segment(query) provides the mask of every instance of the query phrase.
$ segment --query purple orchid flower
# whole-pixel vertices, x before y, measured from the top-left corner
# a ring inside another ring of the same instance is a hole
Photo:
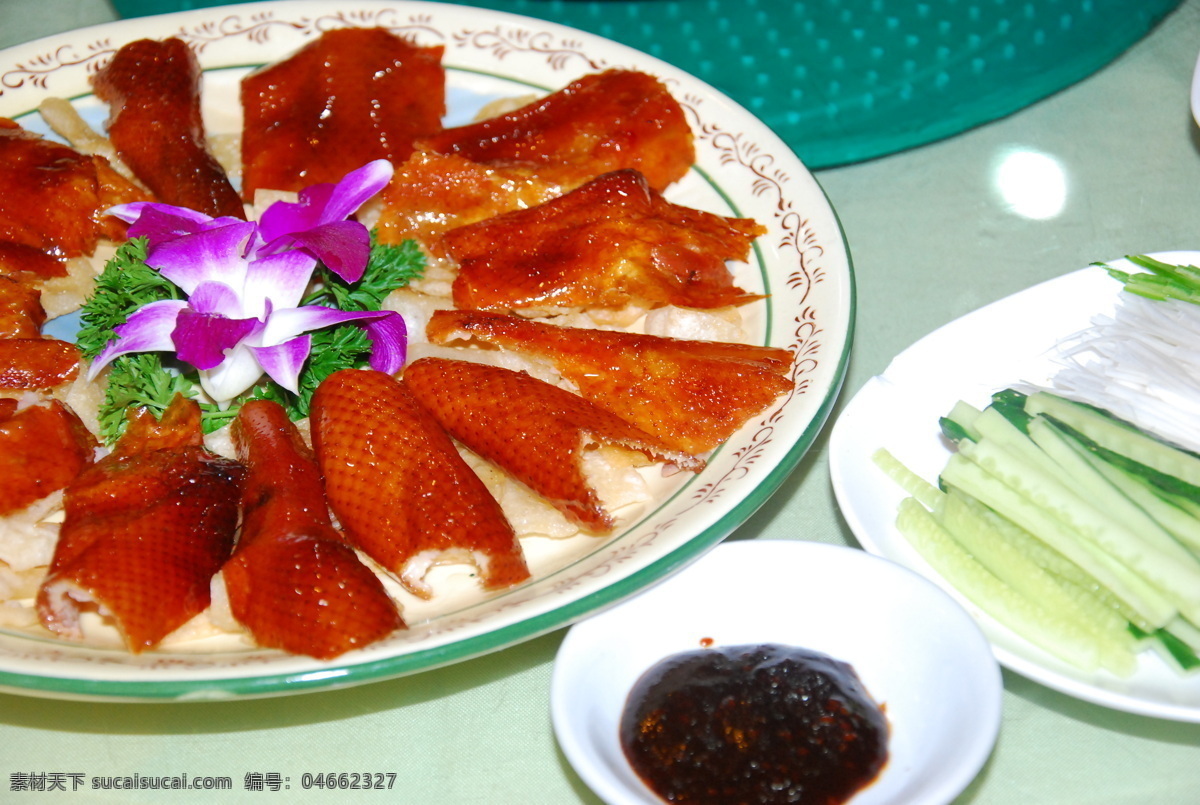
[[[319,260],[349,283],[362,277],[369,257],[370,235],[364,225],[346,219],[388,183],[393,171],[387,160],[377,160],[351,173],[338,183],[311,186],[300,192],[296,203],[277,202],[268,208],[257,223],[231,218],[212,218],[189,209],[148,202],[121,205],[108,212],[130,223],[129,237],[148,237],[147,264],[185,291],[188,300],[165,300],[145,305],[114,330],[117,335],[92,362],[89,379],[117,356],[133,352],[172,351],[198,369],[202,388],[214,402],[225,403],[250,388],[265,373],[284,388],[297,393],[299,374],[311,351],[311,331],[350,321],[364,327],[372,343],[371,367],[392,374],[404,364],[407,334],[402,316],[388,311],[343,311],[322,306],[300,304]]]

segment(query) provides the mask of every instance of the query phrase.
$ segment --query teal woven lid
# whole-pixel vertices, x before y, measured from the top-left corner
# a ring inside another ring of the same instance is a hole
[[[634,47],[679,67],[734,98],[779,134],[810,168],[834,166],[877,157],[944,138],[1011,113],[1085,78],[1117,57],[1178,6],[1181,0],[805,0],[475,0],[467,5],[510,12],[560,23]],[[218,4],[207,0],[114,0],[118,12],[128,17]]]

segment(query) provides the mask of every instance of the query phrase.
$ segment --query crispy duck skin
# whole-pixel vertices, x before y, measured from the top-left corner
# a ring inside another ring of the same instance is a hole
[[[46,390],[72,382],[79,374],[80,354],[78,348],[72,343],[55,339],[38,338],[0,339],[0,390]]]
[[[412,151],[414,137],[439,131],[445,110],[445,73],[441,63],[443,46],[417,46],[383,28],[348,28],[331,30],[282,61],[266,66],[246,76],[240,85],[244,116],[242,148],[244,198],[250,202],[256,189],[299,190],[311,184],[334,182],[372,160],[383,158],[398,166]]]
[[[60,401],[52,400],[25,407],[16,411],[16,400],[0,400],[6,404],[0,408],[0,516],[5,516],[21,509],[68,485],[79,473],[92,464],[98,443],[73,411]]]
[[[637,451],[652,459],[673,462],[686,471],[701,471],[705,461],[671,448],[646,432],[572,393],[521,372],[471,362],[424,357],[407,366],[403,378],[418,401],[430,411],[452,437],[546,499],[576,524],[595,533],[606,533],[616,527],[614,517],[603,509],[596,493],[584,476],[582,465],[583,451],[603,443]]]
[[[180,39],[170,38],[160,41],[144,39],[125,44],[91,80],[96,96],[109,105],[108,135],[122,161],[160,202],[185,207],[213,216],[245,217],[242,203],[222,167],[209,152],[200,107],[201,70],[195,53]]]
[[[0,339],[25,338],[36,338],[40,336],[42,327],[46,320],[47,315],[41,303],[41,291],[28,282],[24,282],[17,278],[0,274]]]
[[[93,214],[99,203],[98,184],[92,160],[68,147],[23,129],[10,119],[0,119],[0,241],[20,244],[46,252],[56,257],[66,257],[92,253],[98,240]]]
[[[362,648],[404,627],[400,614],[377,576],[364,564],[331,523],[315,457],[279,403],[262,400],[244,403],[232,427],[239,459],[247,469],[243,492],[243,523],[233,557],[223,566],[222,574],[233,616],[251,632],[259,645],[328,660],[353,649]]]
[[[67,276],[68,272],[65,262],[36,247],[27,244],[8,241],[0,241],[0,276],[11,277],[29,277],[35,280]]]
[[[203,448],[197,403],[177,397],[159,422],[145,409],[131,415],[126,432],[112,452],[84,471],[65,489],[65,517],[49,571],[39,590],[37,601],[41,622],[54,633],[77,640],[83,636],[79,620],[81,612],[94,609],[116,626],[129,650],[135,654],[156,646],[161,640],[210,604],[210,580],[228,558],[233,547],[243,469],[239,463],[213,455]]]
[[[380,240],[385,243],[399,243],[412,237],[432,252],[436,247],[438,237],[451,229],[511,211],[537,205],[561,194],[561,186],[540,177],[534,165],[492,166],[473,162],[461,156],[418,151],[397,168],[395,176],[382,193],[383,207],[377,224]]]
[[[457,154],[479,163],[528,163],[537,164],[540,177],[574,188],[599,175],[626,168],[639,170],[655,189],[662,190],[685,175],[695,160],[693,136],[680,105],[657,78],[637,71],[614,69],[584,76],[558,91],[508,113],[466,125],[447,129],[418,141],[418,148],[446,154]]]
[[[570,328],[490,312],[441,310],[434,313],[426,328],[430,341],[443,344],[455,340],[474,340],[550,360],[564,377],[571,381],[585,398],[641,428],[672,447],[694,455],[712,450],[755,414],[759,413],[794,386],[789,374],[795,356],[787,349],[743,344],[686,340],[620,331]]]
[[[313,398],[311,418],[315,453],[324,478],[327,500],[349,540],[392,574],[413,594],[427,599],[432,592],[424,578],[429,568],[441,562],[474,562],[485,590],[503,589],[525,581],[530,575],[517,539],[499,505],[457,452],[451,440],[402,382],[378,371],[349,369],[335,372],[319,386]]]
[[[440,248],[460,265],[453,286],[453,300],[457,308],[505,311],[525,308],[624,307],[633,303],[648,308],[669,304],[706,309],[742,304],[762,298],[736,287],[725,261],[747,259],[753,239],[765,231],[754,220],[727,218],[669,203],[635,171],[627,170],[606,174],[577,189],[537,207],[511,212],[448,231],[441,239]]]
[[[125,238],[126,223],[105,213],[111,207],[125,202],[152,200],[151,194],[118,174],[103,156],[85,154],[24,129],[10,119],[0,117],[0,275],[27,275],[37,279],[67,276],[65,259],[93,253],[101,237],[117,242]]]
[[[0,390],[47,389],[69,382],[78,375],[80,354],[76,346],[68,342],[41,337],[40,330],[46,319],[46,313],[40,302],[41,291],[22,278],[0,275]]]

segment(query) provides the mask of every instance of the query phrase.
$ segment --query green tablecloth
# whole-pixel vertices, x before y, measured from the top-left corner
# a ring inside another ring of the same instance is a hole
[[[857,337],[842,402],[909,344],[936,327],[995,299],[1097,260],[1138,252],[1197,248],[1200,243],[1200,134],[1188,111],[1188,90],[1200,42],[1200,0],[1188,0],[1143,39],[1095,75],[1010,116],[927,146],[816,174],[845,226],[854,262],[859,294]],[[549,723],[547,688],[561,631],[489,656],[421,675],[348,690],[250,702],[173,705],[87,704],[0,695],[0,802],[85,801],[124,802],[346,802],[346,792],[298,790],[301,774],[327,772],[395,772],[391,791],[357,792],[352,801],[420,803],[596,803],[558,750]],[[1003,726],[992,758],[959,801],[968,804],[1200,802],[1200,726],[1153,720],[1083,704],[1006,671]],[[734,539],[783,538],[854,544],[829,489],[826,440],[822,438],[775,497],[735,534]],[[4,0],[0,5],[0,46],[117,17],[104,0]],[[1067,184],[1062,209],[1048,218],[1029,217],[997,184],[997,168],[1006,155],[1028,150],[1053,158]],[[229,776],[234,792],[96,792],[85,789],[92,776],[151,775]],[[12,781],[50,772],[79,773],[86,787],[64,794],[14,791]],[[272,791],[273,775],[290,778],[291,790]]]

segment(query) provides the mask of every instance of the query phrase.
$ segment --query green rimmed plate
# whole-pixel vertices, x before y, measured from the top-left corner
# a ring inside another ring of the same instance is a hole
[[[205,645],[194,651],[155,652],[136,657],[123,652],[84,648],[14,630],[0,630],[0,690],[50,697],[163,701],[278,695],[368,682],[421,671],[493,651],[553,630],[628,596],[684,566],[724,538],[775,491],[814,440],[829,413],[845,373],[853,323],[854,287],[847,249],[837,219],[819,186],[791,151],[760,121],[706,84],[645,54],[576,30],[513,15],[434,3],[318,3],[296,0],[197,10],[108,24],[38,40],[0,53],[0,114],[40,129],[36,106],[46,96],[68,97],[97,126],[107,112],[88,92],[88,78],[120,45],[138,38],[178,36],[195,48],[205,69],[205,117],[211,131],[237,131],[237,80],[254,66],[280,58],[333,26],[384,26],[424,44],[444,44],[450,122],[459,122],[492,98],[559,88],[580,75],[609,67],[632,67],[658,75],[679,99],[697,136],[697,167],[666,194],[674,201],[719,213],[756,218],[768,228],[748,264],[735,267],[742,287],[772,295],[745,311],[747,328],[757,342],[795,349],[795,391],[732,437],[699,476],[656,480],[656,502],[614,537],[524,541],[535,580],[501,595],[481,596],[467,574],[447,574],[434,601],[405,611],[410,630],[329,664],[276,652]]]

